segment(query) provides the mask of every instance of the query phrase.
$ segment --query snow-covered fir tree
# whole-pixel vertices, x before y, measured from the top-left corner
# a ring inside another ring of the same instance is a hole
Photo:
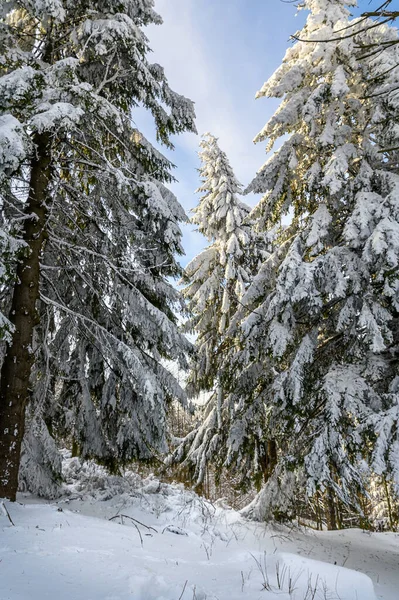
[[[391,342],[382,353],[386,363],[392,362],[393,373],[397,366],[397,357],[399,350],[399,292],[397,278],[397,266],[399,222],[398,197],[399,191],[399,38],[395,29],[385,27],[376,41],[387,49],[383,52],[373,53],[370,57],[372,72],[368,94],[372,98],[381,100],[373,116],[375,127],[374,137],[377,142],[379,151],[385,173],[380,173],[382,189],[378,195],[374,196],[368,207],[363,208],[367,215],[366,220],[358,207],[358,218],[366,222],[370,235],[365,245],[364,256],[368,264],[375,263],[377,293],[380,292],[392,299],[389,308],[389,326]],[[372,455],[372,468],[386,488],[393,491],[394,496],[399,494],[399,394],[398,379],[393,378],[383,390],[388,392],[384,397],[383,411],[371,415],[370,425],[377,436]],[[365,231],[359,228],[360,237],[365,238]],[[352,230],[353,238],[356,231]]]
[[[162,359],[172,359],[185,368],[190,345],[176,328],[174,309],[181,300],[168,279],[181,274],[175,256],[181,252],[179,222],[185,219],[184,211],[166,185],[171,179],[170,164],[132,125],[131,110],[143,104],[153,115],[159,140],[170,146],[169,135],[194,129],[193,103],[170,90],[161,65],[148,62],[149,46],[142,27],[162,21],[153,9],[153,0],[84,0],[75,4],[65,0],[20,0],[0,4],[0,196],[2,212],[1,249],[1,277],[3,352],[0,395],[0,496],[15,498],[26,404],[28,412],[21,476],[26,485],[42,493],[52,493],[51,482],[59,472],[60,463],[53,437],[70,441],[81,455],[95,457],[113,466],[135,458],[148,458],[166,449],[165,419],[169,398],[184,400],[184,392],[163,365]]]
[[[186,464],[193,464],[197,482],[203,481],[207,461],[218,462],[218,451],[221,446],[229,410],[228,375],[226,366],[236,351],[235,342],[228,332],[231,321],[254,273],[265,256],[262,239],[254,233],[248,218],[250,208],[239,200],[242,189],[235,176],[225,153],[219,147],[217,138],[207,133],[201,143],[201,165],[200,172],[202,184],[197,191],[202,194],[199,204],[193,211],[192,221],[211,244],[188,264],[183,280],[187,285],[182,292],[188,303],[188,308],[192,316],[186,325],[186,330],[196,334],[196,357],[192,365],[188,382],[188,388],[192,396],[202,392],[212,392],[204,410],[203,422],[185,438],[175,454],[178,460],[186,459]]]
[[[254,257],[249,248],[252,237],[250,225],[245,221],[250,211],[249,207],[238,199],[242,189],[233,172],[226,155],[220,148],[217,139],[208,133],[203,138],[199,155],[202,163],[200,170],[202,184],[197,192],[203,194],[197,207],[193,209],[192,223],[198,226],[198,230],[212,243],[188,264],[185,270],[184,281],[189,284],[184,288],[183,293],[189,304],[189,310],[195,315],[187,324],[187,329],[198,334],[196,342],[198,360],[191,372],[190,381],[195,392],[212,390],[223,358],[218,360],[219,349],[231,319],[237,308],[237,302],[242,296],[249,282]]]
[[[305,489],[309,498],[317,492],[325,495],[330,527],[335,527],[334,497],[355,506],[369,467],[376,434],[380,473],[387,472],[387,459],[397,460],[399,455],[389,427],[397,420],[398,318],[399,285],[398,274],[399,247],[398,176],[397,150],[390,151],[397,143],[386,144],[388,132],[383,96],[372,93],[376,75],[381,75],[381,65],[376,54],[360,62],[358,48],[359,39],[341,34],[351,25],[350,10],[356,0],[305,0],[301,7],[310,11],[305,27],[279,67],[257,95],[282,99],[281,105],[254,141],[268,141],[268,152],[283,137],[281,146],[266,162],[246,191],[265,194],[253,214],[268,231],[278,227],[285,215],[291,223],[278,234],[276,251],[266,260],[242,302],[236,320],[240,322],[248,352],[247,369],[255,374],[247,389],[254,403],[264,402],[268,416],[267,437],[275,442],[278,452],[276,467],[255,507],[259,514],[290,510],[298,488]],[[365,31],[365,44],[393,39],[397,33],[385,26]],[[397,128],[390,127],[389,134],[397,141]],[[383,414],[390,425],[382,426]],[[382,131],[384,117],[386,134]]]

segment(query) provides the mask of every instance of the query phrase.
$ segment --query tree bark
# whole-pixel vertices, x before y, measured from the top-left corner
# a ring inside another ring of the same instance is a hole
[[[334,495],[332,488],[328,488],[325,493],[326,503],[326,508],[327,530],[337,530],[336,507],[335,508]]]
[[[39,296],[40,260],[46,238],[46,227],[47,213],[46,202],[51,172],[50,139],[49,133],[36,134],[33,141],[36,147],[36,153],[31,163],[31,169],[29,195],[26,206],[26,219],[24,223],[23,239],[27,246],[22,257],[18,262],[10,315],[9,319],[14,326],[11,342],[7,346],[0,378],[0,496],[15,501],[18,485],[18,477],[21,448],[24,433],[25,417],[25,408],[30,394],[30,379],[34,356],[32,346],[34,326],[38,323],[37,303]]]
[[[260,462],[263,472],[263,478],[265,483],[269,480],[272,475],[277,464],[278,457],[277,456],[277,444],[275,439],[269,439],[265,445],[264,444],[263,453],[260,457]]]
[[[391,503],[390,492],[388,488],[387,480],[385,476],[383,476],[383,482],[385,494],[387,502],[388,514],[390,525],[390,529],[391,531],[395,531],[395,525],[393,517],[392,507]]]

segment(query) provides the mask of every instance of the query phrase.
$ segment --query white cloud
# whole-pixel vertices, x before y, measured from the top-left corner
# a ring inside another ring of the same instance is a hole
[[[253,118],[254,98],[256,89],[243,89],[238,77],[233,81],[226,81],[225,71],[221,49],[222,39],[209,37],[206,30],[198,26],[198,11],[204,9],[194,0],[156,0],[156,9],[161,15],[164,21],[164,25],[148,27],[148,34],[154,53],[154,59],[159,61],[164,68],[172,88],[196,101],[197,127],[199,134],[210,131],[220,139],[221,147],[226,151],[239,179],[246,185],[252,178],[264,159],[264,151],[261,147],[253,148],[252,139],[264,123],[258,120],[259,127]],[[198,148],[199,138],[191,134],[182,134],[176,142],[177,147],[188,152],[196,152]],[[259,80],[258,88],[264,81]]]
[[[266,160],[264,144],[254,145],[252,141],[276,108],[277,101],[254,99],[256,92],[279,64],[285,52],[288,35],[296,30],[298,24],[291,6],[277,2],[270,7],[268,2],[250,3],[246,0],[155,0],[155,7],[164,20],[163,25],[148,27],[147,32],[153,52],[153,61],[158,62],[163,66],[172,89],[192,99],[196,106],[198,134],[209,131],[219,138],[222,149],[226,152],[238,178],[245,187]],[[199,184],[197,169],[199,165],[197,154],[200,138],[192,134],[185,133],[175,138],[176,152],[171,154],[161,148],[178,167],[174,173],[179,182],[170,186],[187,212],[199,202],[194,193]],[[189,225],[184,227],[183,245],[186,250],[186,262],[198,253],[207,244],[206,240]],[[154,141],[152,121],[137,112],[138,125],[149,138]],[[253,206],[258,198],[252,195],[243,199]]]

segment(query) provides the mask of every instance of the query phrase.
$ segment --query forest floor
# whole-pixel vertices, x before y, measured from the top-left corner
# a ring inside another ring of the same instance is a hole
[[[68,459],[66,463],[67,486],[63,498],[49,503],[25,494],[20,494],[18,503],[0,503],[0,600],[377,600],[399,600],[399,535],[392,533],[368,533],[355,529],[336,532],[319,532],[282,527],[278,529],[246,520],[237,512],[219,503],[211,504],[180,485],[165,484],[152,477],[142,479],[130,472],[125,478],[110,477],[89,462],[82,467],[77,459]]]

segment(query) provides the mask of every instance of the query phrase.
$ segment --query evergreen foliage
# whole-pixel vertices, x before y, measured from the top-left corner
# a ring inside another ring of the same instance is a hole
[[[185,394],[161,361],[172,359],[184,367],[191,344],[177,331],[175,313],[181,299],[168,279],[181,274],[175,256],[182,253],[179,222],[186,219],[183,209],[165,185],[171,181],[171,165],[132,124],[132,109],[141,104],[153,114],[159,140],[171,147],[170,136],[186,130],[195,131],[193,103],[171,90],[161,66],[148,61],[149,46],[142,27],[162,21],[153,8],[153,0],[86,0],[76,3],[65,0],[23,0],[2,3],[0,26],[0,194],[2,209],[2,318],[0,325],[9,344],[4,349],[3,380],[12,348],[18,346],[18,328],[9,313],[11,296],[22,293],[14,273],[27,254],[32,262],[34,254],[25,248],[32,239],[23,224],[31,221],[33,199],[43,238],[37,252],[39,299],[30,310],[29,319],[35,320],[28,369],[31,391],[20,479],[30,488],[46,494],[54,492],[53,481],[61,466],[53,438],[69,440],[83,457],[94,457],[114,467],[133,458],[147,459],[166,449],[166,412],[171,397],[185,401]],[[32,192],[32,174],[35,168],[43,175],[43,160],[47,168],[40,196]],[[9,440],[4,437],[0,453],[7,456]],[[23,408],[29,397],[21,398],[22,425],[18,424],[19,433],[23,427]],[[3,467],[3,483],[7,484],[7,467]]]
[[[282,99],[280,106],[254,141],[266,141],[269,152],[282,137],[282,143],[258,173],[246,191],[265,194],[253,213],[261,227],[273,231],[288,216],[290,225],[280,229],[273,254],[268,258],[242,301],[245,306],[235,318],[241,322],[245,346],[252,349],[246,369],[252,368],[255,375],[248,387],[254,403],[263,403],[268,416],[267,435],[278,444],[278,462],[255,508],[261,513],[288,512],[299,489],[304,489],[309,499],[318,492],[326,493],[331,518],[330,527],[334,527],[334,496],[347,505],[356,506],[372,462],[380,474],[392,471],[393,456],[397,456],[396,435],[398,396],[398,262],[399,258],[398,169],[396,143],[397,128],[388,127],[386,102],[374,86],[383,77],[381,56],[375,54],[360,62],[354,37],[339,35],[351,25],[349,9],[356,0],[306,0],[301,7],[311,11],[303,31],[297,33],[298,42],[288,50],[283,62],[257,95]],[[397,32],[384,26],[363,32],[365,44],[396,38]],[[397,113],[397,95],[391,108]],[[386,134],[392,137],[388,146]]]
[[[204,408],[202,422],[182,442],[175,454],[176,458],[194,466],[195,477],[198,483],[203,481],[208,460],[214,460],[224,443],[225,427],[229,412],[228,367],[237,350],[229,333],[231,321],[250,282],[265,255],[263,239],[255,233],[248,217],[250,209],[238,199],[242,187],[237,181],[226,155],[219,147],[215,137],[207,133],[201,143],[201,165],[200,172],[202,184],[197,191],[202,194],[191,221],[196,224],[199,230],[212,244],[190,262],[185,271],[183,281],[187,284],[183,291],[192,317],[186,324],[186,329],[197,334],[196,343],[196,357],[192,364],[188,384],[189,394],[194,395],[202,391],[210,392],[210,397]]]

